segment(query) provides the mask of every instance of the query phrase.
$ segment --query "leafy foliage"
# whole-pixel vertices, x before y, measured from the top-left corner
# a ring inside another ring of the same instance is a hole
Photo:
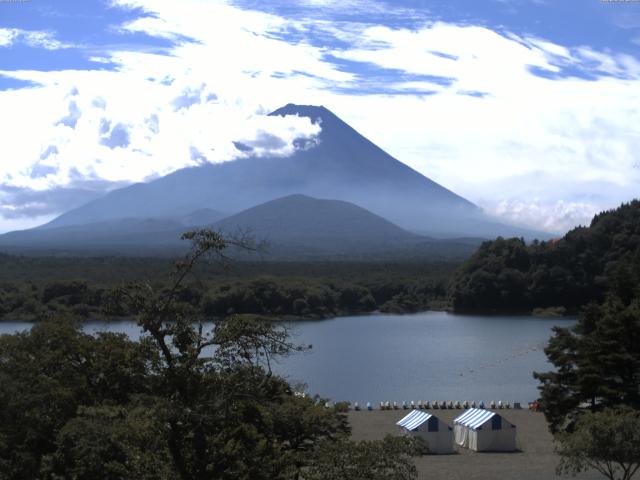
[[[30,332],[0,337],[0,439],[0,473],[8,478],[36,478],[44,456],[55,450],[56,437],[67,422],[73,419],[81,406],[94,406],[103,402],[126,403],[135,395],[148,393],[152,389],[153,375],[148,366],[155,364],[156,354],[147,344],[131,342],[124,335],[104,333],[94,337],[84,334],[72,323],[61,321],[46,321],[33,327]]]
[[[143,480],[161,480],[174,478],[166,446],[163,441],[163,428],[153,417],[153,410],[145,408],[145,405],[133,406],[109,406],[103,405],[96,407],[80,407],[76,416],[67,422],[57,435],[55,451],[46,457],[42,470],[44,477],[59,478],[74,478],[80,480],[137,478]]]
[[[419,311],[445,305],[448,278],[455,265],[431,263],[418,264],[354,263],[274,263],[252,264],[238,261],[230,269],[220,268],[219,262],[202,262],[194,266],[195,277],[189,277],[180,286],[177,300],[198,311],[202,317],[223,317],[233,313],[296,318],[322,318],[377,310],[400,313]],[[90,258],[76,259],[14,257],[0,256],[0,279],[5,279],[5,283],[0,283],[0,320],[32,320],[63,315],[76,318],[130,317],[138,313],[121,294],[122,280],[111,277],[117,272],[130,281],[142,281],[157,290],[169,289],[172,277],[152,259]],[[43,280],[36,282],[18,280],[25,275]],[[85,268],[80,277],[79,265]]]
[[[592,301],[601,302],[611,288],[621,288],[620,281],[624,279],[627,290],[632,290],[640,279],[640,201],[636,200],[595,216],[589,227],[579,227],[569,232],[562,239],[546,242],[534,242],[527,246],[522,239],[498,239],[481,245],[477,252],[459,268],[452,281],[449,292],[453,307],[457,310],[530,310],[537,307],[551,307],[562,306],[574,311]]]
[[[279,479],[310,478],[311,472],[320,472],[338,445],[343,465],[357,465],[360,471],[371,472],[372,478],[416,478],[408,456],[414,452],[395,440],[357,445],[348,440],[349,427],[342,407],[326,408],[324,399],[295,396],[290,385],[270,370],[272,359],[301,349],[289,341],[286,330],[252,316],[231,315],[207,324],[200,321],[200,312],[193,305],[183,283],[199,261],[224,259],[224,251],[231,243],[242,249],[251,246],[235,242],[205,229],[184,235],[194,247],[175,269],[172,283],[158,287],[149,282],[130,284],[120,290],[125,310],[138,312],[136,318],[145,335],[136,343],[119,334],[85,335],[72,321],[44,320],[27,332],[0,338],[0,477],[10,479],[154,479]],[[69,295],[67,288],[51,290],[56,294]],[[361,446],[375,456],[364,456]]]
[[[581,412],[581,405],[587,405],[590,410],[595,411],[608,407],[627,406],[640,410],[640,296],[626,303],[617,296],[612,296],[602,305],[591,304],[585,309],[576,325],[570,328],[556,328],[545,351],[550,362],[556,367],[556,371],[534,374],[541,382],[540,388],[545,414],[553,432],[569,428]]]
[[[345,440],[337,442],[325,442],[315,453],[315,458],[312,464],[304,473],[304,478],[310,480],[408,480],[416,477],[416,469],[410,457],[424,452],[424,445],[420,443],[418,438],[412,438],[386,436],[382,442],[370,441],[350,442]]]
[[[567,433],[555,436],[559,446],[558,451],[562,458],[558,469],[558,473],[576,474],[592,468],[611,480],[629,480],[640,470],[640,412],[631,410],[606,410],[596,413],[588,413],[579,420],[573,433]]]
[[[623,406],[640,410],[640,281],[640,265],[637,252],[632,260],[627,260],[624,255],[615,266],[609,266],[607,298],[601,304],[591,303],[584,308],[575,326],[571,328],[554,328],[554,334],[545,351],[550,362],[556,367],[556,371],[534,374],[541,382],[540,388],[545,414],[553,432],[572,429],[575,422],[587,407],[592,411]],[[599,217],[610,224],[610,216]]]

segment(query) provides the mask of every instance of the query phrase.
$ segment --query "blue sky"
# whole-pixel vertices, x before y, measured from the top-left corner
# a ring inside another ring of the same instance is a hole
[[[325,105],[396,158],[506,220],[558,232],[588,221],[594,212],[634,198],[640,177],[640,1],[538,0],[378,1],[374,0],[224,1],[95,0],[91,1],[0,1],[0,128],[4,133],[0,148],[0,231],[33,226],[111,189],[204,162],[232,161],[240,155],[233,142],[259,143],[265,132],[283,139],[277,152],[265,148],[261,155],[289,155],[296,137],[317,135],[317,127],[304,119],[265,117],[265,113],[289,102]]]

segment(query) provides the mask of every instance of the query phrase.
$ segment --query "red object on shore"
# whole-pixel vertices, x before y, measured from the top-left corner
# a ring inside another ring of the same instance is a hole
[[[537,401],[533,401],[535,402],[529,402],[528,404],[528,408],[533,411],[538,412],[542,410],[541,404]]]

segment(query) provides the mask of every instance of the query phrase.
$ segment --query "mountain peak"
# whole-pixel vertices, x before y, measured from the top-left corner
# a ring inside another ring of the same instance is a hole
[[[290,103],[276,110],[269,114],[271,116],[278,116],[297,115],[301,117],[306,117],[311,119],[314,124],[316,122],[319,117],[323,122],[327,120],[328,117],[335,117],[335,115],[329,110],[323,106],[307,105],[299,105]]]
[[[496,232],[510,237],[513,229],[494,224],[478,207],[400,162],[371,142],[324,106],[290,104],[273,111],[272,116],[296,115],[307,118],[320,127],[317,140],[310,143],[297,143],[293,154],[286,157],[246,157],[235,161],[184,169],[148,183],[135,185],[111,192],[104,197],[66,213],[49,223],[47,228],[86,224],[116,219],[126,216],[141,218],[182,218],[191,212],[206,208],[233,214],[278,198],[297,193],[317,198],[330,198],[355,204],[406,229],[427,232],[432,236],[496,236]],[[313,201],[300,195],[287,199],[303,206]],[[207,223],[216,216],[206,214]],[[201,221],[202,216],[198,214],[196,220]]]
[[[369,249],[384,251],[387,247],[411,244],[425,240],[424,238],[406,231],[385,219],[353,203],[340,200],[321,199],[302,194],[291,194],[255,206],[219,221],[212,227],[223,232],[229,232],[249,230],[257,238],[267,239],[276,244],[309,247],[307,254],[322,251],[358,251]]]

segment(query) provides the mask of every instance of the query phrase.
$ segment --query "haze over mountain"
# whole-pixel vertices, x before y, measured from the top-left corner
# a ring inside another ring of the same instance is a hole
[[[346,256],[350,258],[431,257],[461,258],[469,256],[481,240],[437,240],[411,233],[360,207],[345,201],[316,199],[303,195],[295,194],[258,205],[214,223],[205,220],[216,216],[210,211],[199,211],[179,219],[141,219],[135,218],[108,220],[81,225],[72,225],[15,232],[0,236],[0,248],[27,253],[80,253],[85,254],[106,253],[124,253],[144,256],[178,252],[187,248],[188,244],[180,240],[181,234],[192,228],[209,226],[229,236],[248,236],[265,246],[259,252],[262,258],[285,259],[335,258]]]
[[[121,218],[102,220],[85,224],[68,225],[49,228],[40,228],[11,232],[0,236],[0,247],[9,251],[28,252],[44,252],[49,251],[58,253],[61,251],[73,253],[74,251],[93,252],[135,251],[144,254],[145,248],[157,249],[170,248],[179,248],[181,234],[194,227],[212,224],[226,215],[210,209],[202,209],[183,216],[156,218]]]
[[[249,157],[229,162],[183,169],[148,183],[134,185],[114,191],[83,206],[67,212],[41,228],[53,228],[126,218],[163,218],[181,216],[205,208],[234,213],[283,196],[298,194],[349,201],[381,216],[405,229],[436,237],[454,237],[537,236],[535,232],[504,225],[485,215],[477,206],[434,182],[392,157],[357,132],[324,107],[289,105],[275,111],[271,115],[296,115],[307,117],[322,126],[317,141],[300,141],[294,154],[289,157],[263,158],[251,156],[252,147],[238,143],[237,148],[248,153]],[[267,136],[265,141],[278,141]]]

